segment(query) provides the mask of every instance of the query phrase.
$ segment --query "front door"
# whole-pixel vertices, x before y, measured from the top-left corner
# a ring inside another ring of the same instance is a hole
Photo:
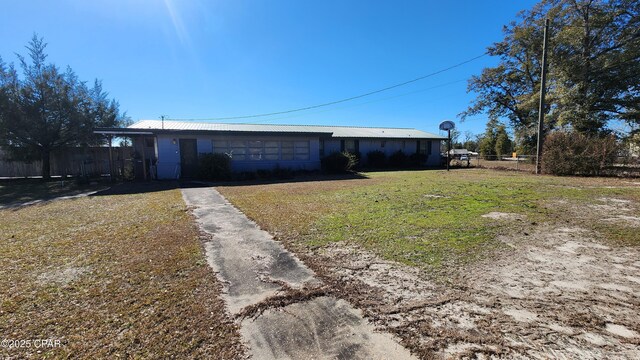
[[[187,178],[185,179],[193,178],[197,175],[198,163],[197,148],[197,144],[196,139],[180,139],[180,150],[181,172],[181,178]]]

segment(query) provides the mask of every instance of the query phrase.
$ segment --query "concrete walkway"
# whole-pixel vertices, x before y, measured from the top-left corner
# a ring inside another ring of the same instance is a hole
[[[182,188],[182,194],[186,204],[192,208],[200,228],[212,237],[205,245],[207,260],[224,286],[224,298],[231,314],[236,315],[242,312],[246,307],[259,304],[283,289],[283,284],[292,288],[322,285],[313,272],[280,244],[232,205],[212,187]],[[377,332],[362,316],[361,312],[355,309],[348,302],[327,296],[322,296],[288,305],[280,308],[269,308],[257,317],[243,319],[240,324],[241,333],[250,349],[250,355],[255,359],[412,359],[410,353],[397,342],[391,334]]]

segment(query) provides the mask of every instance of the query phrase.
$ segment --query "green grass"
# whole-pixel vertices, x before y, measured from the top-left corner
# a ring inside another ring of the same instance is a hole
[[[612,197],[640,202],[640,186],[629,185],[622,180],[595,178],[565,178],[473,169],[450,171],[411,171],[363,173],[368,179],[229,187],[219,187],[221,192],[262,226],[294,246],[311,248],[341,241],[357,244],[377,253],[385,258],[416,266],[439,267],[446,263],[472,261],[500,245],[495,239],[498,234],[508,234],[538,223],[569,223],[599,231],[609,240],[637,245],[640,241],[637,229],[610,222],[603,224],[592,217],[572,211],[598,202],[597,198]],[[525,221],[504,221],[481,217],[490,212],[514,213],[525,216]],[[566,200],[570,209],[554,205],[554,200]]]

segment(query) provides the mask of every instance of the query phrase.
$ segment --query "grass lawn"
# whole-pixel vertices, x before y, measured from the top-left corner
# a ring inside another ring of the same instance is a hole
[[[151,183],[117,188],[112,194],[59,201],[13,209],[0,210],[0,293],[0,338],[18,340],[52,339],[61,341],[61,346],[50,349],[23,348],[19,349],[0,348],[0,357],[107,358],[125,357],[142,358],[236,358],[242,351],[237,328],[224,312],[223,303],[219,298],[220,286],[205,260],[199,239],[200,235],[177,189],[155,188]],[[138,193],[142,189],[154,191]]]
[[[221,193],[264,228],[293,247],[311,248],[341,241],[357,244],[388,259],[428,268],[439,268],[448,263],[462,263],[482,257],[485,252],[502,246],[495,236],[538,223],[570,223],[600,232],[610,242],[640,245],[640,232],[637,227],[625,226],[612,221],[604,222],[585,215],[605,199],[612,198],[640,201],[640,182],[620,179],[592,178],[566,178],[477,169],[466,169],[448,172],[437,170],[364,173],[365,179],[217,187]],[[522,219],[508,221],[482,217],[491,212],[518,214]]]

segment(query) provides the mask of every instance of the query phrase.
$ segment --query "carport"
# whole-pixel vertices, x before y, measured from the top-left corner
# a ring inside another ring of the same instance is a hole
[[[157,142],[152,132],[136,129],[124,128],[120,129],[108,128],[96,128],[94,131],[95,134],[105,135],[107,137],[109,150],[109,172],[111,180],[114,181],[114,167],[112,143],[114,138],[128,138],[132,140],[132,144],[135,152],[140,153],[141,161],[134,157],[134,175],[136,179],[149,180],[155,178],[153,167],[157,158]],[[147,146],[149,142],[152,146]]]

